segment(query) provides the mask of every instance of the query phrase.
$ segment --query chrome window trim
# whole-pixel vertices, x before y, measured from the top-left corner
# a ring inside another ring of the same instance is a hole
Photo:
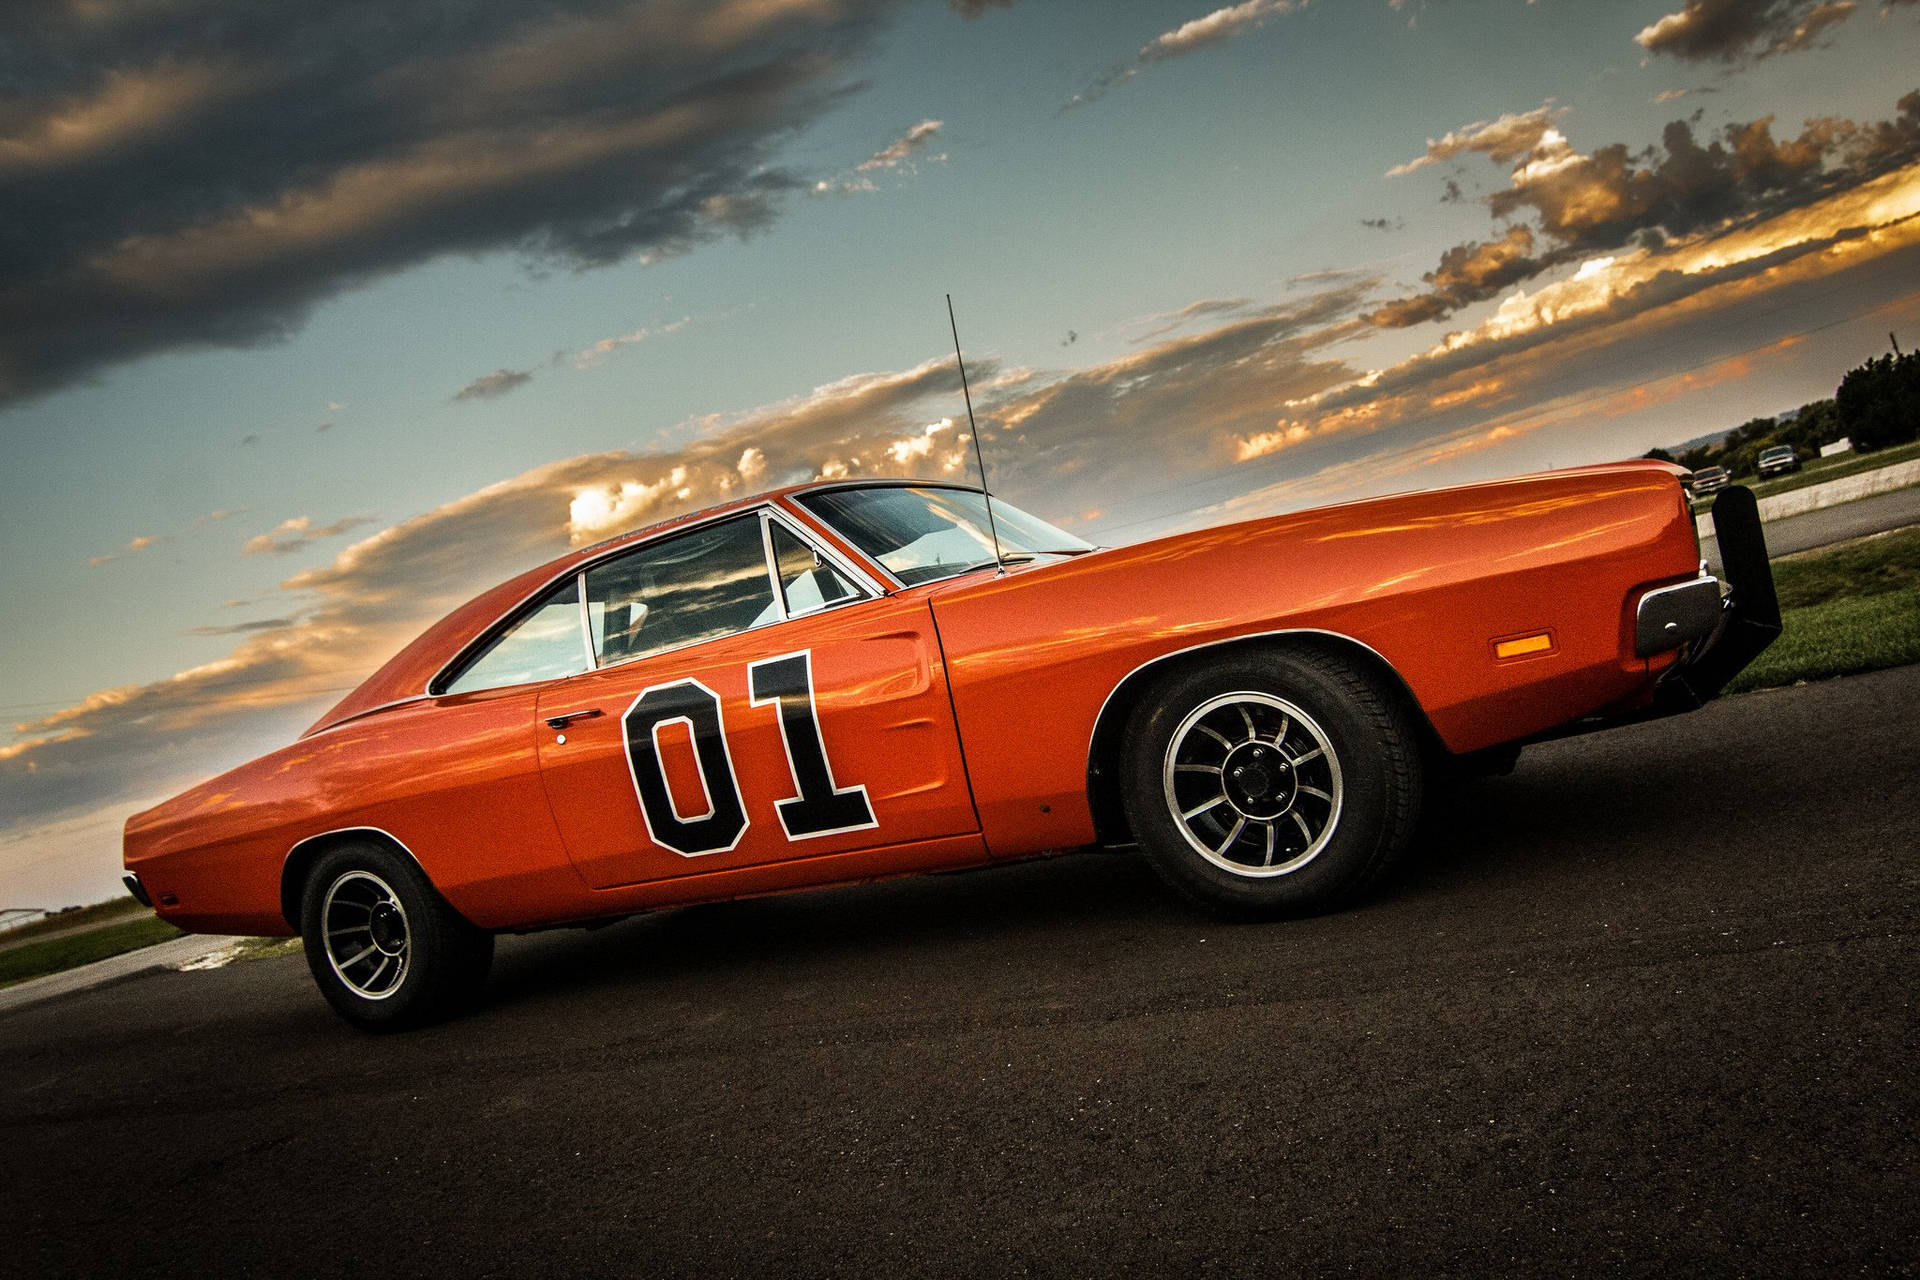
[[[593,642],[584,571],[579,571],[576,576],[575,584],[579,607],[581,634],[583,645],[588,663],[587,671],[596,669],[598,665]]]
[[[785,620],[790,616],[772,542],[769,511],[764,508],[760,512],[760,527],[763,555],[779,620]]]
[[[463,645],[426,681],[420,697],[436,698],[448,695],[436,686],[473,651],[494,636],[498,628],[571,575],[583,575],[586,571],[622,554],[650,544],[660,538],[693,531],[755,511],[755,506],[718,512],[686,524],[673,526],[652,537],[629,543],[618,543],[544,580],[474,634],[474,638]],[[495,686],[499,688],[509,688],[522,686]]]
[[[794,613],[787,607],[784,590],[780,581],[777,557],[772,554],[770,531],[768,536],[769,562],[776,594],[787,617],[806,617],[890,594],[886,586],[848,561],[792,516],[776,507],[769,506],[766,511],[770,523],[775,521],[834,568],[842,573],[859,594],[843,601],[823,602],[820,606]]]
[[[895,478],[819,482],[791,490],[784,496],[788,503],[824,528],[833,529],[831,521],[798,500],[816,493],[856,489],[902,488],[953,490],[978,494],[989,501],[1000,500],[983,488],[966,483]],[[859,550],[863,559],[870,561],[879,574],[884,575],[890,587],[881,594],[939,583],[947,583],[993,565],[992,561],[948,577],[907,584],[877,559],[869,556],[844,534],[834,529],[835,534]],[[1092,550],[1104,549],[1095,544],[1088,544]],[[1067,554],[1059,552],[1044,552],[1039,554]],[[1014,508],[1026,515],[1024,509]]]
[[[784,496],[788,504],[807,518],[832,531],[856,550],[885,580],[888,586],[879,593],[884,595],[907,589],[908,585],[877,559],[869,556],[850,538],[836,529],[823,515],[807,506],[801,499],[811,494],[856,489],[885,488],[942,488],[977,493],[989,498],[987,491],[979,487],[962,483],[941,481],[924,481],[907,478],[878,478],[869,480],[822,481],[792,490]]]
[[[764,546],[766,517],[773,517],[850,578],[855,585],[869,593],[798,615],[804,617],[838,607],[888,595],[890,591],[871,574],[822,541],[820,536],[769,497],[754,505],[715,512],[684,524],[677,524],[646,538],[614,544],[569,568],[546,579],[476,633],[474,638],[465,644],[427,680],[421,693],[380,705],[348,719],[405,702],[450,696],[438,686],[473,652],[493,639],[500,628],[570,576],[578,576],[577,588],[582,602],[582,641],[592,657],[591,621],[586,614],[586,573],[600,565],[655,544],[732,520],[758,515],[762,520]],[[776,569],[769,561],[769,582],[781,617],[735,634],[745,634],[788,620]],[[655,657],[709,641],[698,640],[612,663],[597,662],[575,676],[622,665],[641,657]],[[470,693],[491,692],[497,689],[525,688],[575,677],[571,675],[466,691]],[[935,487],[966,488],[956,484]],[[861,487],[858,483],[833,487]]]

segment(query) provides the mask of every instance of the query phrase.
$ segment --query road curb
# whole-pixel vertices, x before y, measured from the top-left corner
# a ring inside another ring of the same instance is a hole
[[[0,990],[0,1014],[68,994],[92,989],[161,969],[177,969],[204,959],[234,945],[239,940],[225,935],[188,935],[64,971],[28,980]]]

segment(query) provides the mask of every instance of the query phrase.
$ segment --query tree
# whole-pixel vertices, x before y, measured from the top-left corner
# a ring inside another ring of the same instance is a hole
[[[1920,439],[1920,352],[1875,357],[1846,373],[1835,395],[1838,417],[1857,449],[1869,450]]]

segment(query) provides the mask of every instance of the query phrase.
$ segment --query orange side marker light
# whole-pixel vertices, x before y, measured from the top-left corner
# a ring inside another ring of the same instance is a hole
[[[1541,632],[1520,637],[1498,641],[1494,646],[1496,659],[1507,659],[1551,650],[1555,646],[1550,632]]]

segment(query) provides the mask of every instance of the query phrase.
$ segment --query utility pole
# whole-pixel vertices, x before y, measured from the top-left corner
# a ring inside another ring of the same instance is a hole
[[[1898,343],[1894,332],[1889,331],[1889,339],[1894,351],[1896,357],[1904,358]]]

